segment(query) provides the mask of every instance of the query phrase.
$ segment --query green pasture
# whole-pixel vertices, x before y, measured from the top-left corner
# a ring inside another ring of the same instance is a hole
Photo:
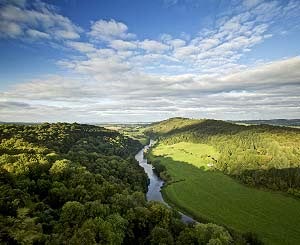
[[[151,157],[159,160],[167,168],[167,172],[171,175],[172,182],[164,188],[163,195],[168,202],[197,219],[205,219],[231,228],[240,232],[252,232],[258,235],[261,240],[267,244],[300,244],[300,200],[295,199],[280,193],[265,191],[247,187],[218,171],[213,171],[213,163],[218,157],[218,153],[213,147],[203,144],[198,144],[181,142],[176,144],[170,145],[158,144],[152,151]]]

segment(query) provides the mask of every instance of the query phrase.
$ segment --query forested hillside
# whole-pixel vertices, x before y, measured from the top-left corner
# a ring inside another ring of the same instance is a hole
[[[274,119],[270,120],[245,120],[233,121],[231,122],[246,124],[257,124],[257,125],[261,124],[265,124],[281,126],[286,126],[299,127],[300,125],[300,119]]]
[[[161,141],[167,144],[171,144],[181,142],[189,142],[206,144],[215,148],[219,155],[218,159],[212,159],[211,166],[228,174],[251,186],[258,186],[278,190],[285,191],[300,197],[300,129],[273,126],[269,125],[255,125],[249,126],[239,125],[227,122],[214,120],[194,120],[183,118],[174,118],[162,122],[153,124],[147,128],[146,133],[152,137],[160,137]]]
[[[140,143],[116,132],[95,126],[63,123],[51,124],[46,123],[39,125],[0,125],[0,227],[0,244],[7,244],[179,244],[245,244],[246,240],[239,235],[228,232],[225,228],[212,224],[186,225],[180,221],[177,213],[161,204],[153,202],[146,203],[145,194],[147,186],[147,179],[145,174],[133,157],[137,150],[142,147]]]

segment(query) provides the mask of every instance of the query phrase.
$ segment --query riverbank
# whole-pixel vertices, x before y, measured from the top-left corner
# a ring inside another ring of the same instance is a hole
[[[145,152],[149,150],[154,144],[154,140],[150,140],[150,143],[147,145],[142,149],[135,155],[135,159],[139,162],[139,164],[144,170],[148,177],[149,181],[148,190],[146,195],[147,201],[156,201],[160,202],[169,207],[172,208],[164,199],[163,195],[162,194],[162,190],[165,184],[164,180],[159,177],[155,172],[153,167],[152,164],[149,164],[147,159],[145,156]],[[181,216],[181,220],[186,223],[197,222],[196,220],[195,220],[191,217],[179,211],[178,212],[176,208],[174,208]]]

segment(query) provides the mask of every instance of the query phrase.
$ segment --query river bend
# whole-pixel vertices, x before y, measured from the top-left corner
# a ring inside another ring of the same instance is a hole
[[[164,184],[164,181],[156,175],[151,164],[148,164],[147,160],[144,155],[144,151],[146,151],[155,143],[153,139],[149,141],[151,142],[142,149],[135,155],[135,159],[139,162],[139,164],[144,170],[148,177],[150,181],[149,180],[148,190],[146,195],[147,201],[156,201],[160,202],[169,207],[170,207],[164,200],[161,193],[161,190]],[[181,220],[186,223],[195,222],[196,222],[194,219],[180,212],[179,212],[181,216]]]

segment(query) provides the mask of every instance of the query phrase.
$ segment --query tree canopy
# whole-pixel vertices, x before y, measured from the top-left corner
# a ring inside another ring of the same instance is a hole
[[[246,244],[248,238],[228,231],[224,227],[207,225],[187,225],[181,222],[177,213],[162,204],[155,202],[147,202],[145,198],[148,183],[147,176],[134,158],[134,154],[142,147],[141,143],[117,132],[96,126],[75,124],[58,123],[54,124],[45,123],[38,125],[0,125],[0,243],[13,244],[162,244],[226,244],[230,241],[240,244]]]

